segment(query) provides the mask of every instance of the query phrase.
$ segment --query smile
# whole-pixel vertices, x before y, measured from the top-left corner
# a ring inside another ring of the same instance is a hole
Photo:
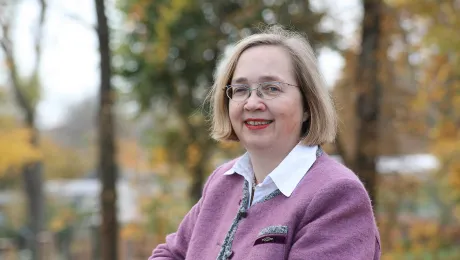
[[[246,124],[254,126],[265,125],[267,125],[271,123],[273,121],[267,120],[269,121],[255,121],[249,120],[244,122],[246,123]]]
[[[250,130],[261,130],[266,128],[274,121],[272,120],[265,120],[259,119],[253,120],[255,119],[251,119],[244,121],[244,125]]]

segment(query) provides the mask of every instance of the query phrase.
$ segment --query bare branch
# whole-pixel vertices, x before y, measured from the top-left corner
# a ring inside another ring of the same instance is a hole
[[[79,16],[75,14],[71,13],[64,13],[64,16],[74,21],[88,29],[92,30],[97,31],[97,27],[96,26],[89,23]]]
[[[53,9],[56,11],[56,12],[62,15],[66,18],[67,18],[76,22],[80,25],[88,29],[92,30],[97,31],[97,26],[92,24],[87,21],[86,21],[80,16],[65,9],[65,8],[55,5],[49,7]]]
[[[9,69],[9,75],[13,89],[18,105],[20,106],[24,113],[28,122],[33,121],[33,113],[32,109],[23,92],[20,87],[20,84],[18,79],[17,70],[17,65],[14,59],[13,52],[13,47],[10,40],[9,35],[10,21],[5,19],[1,19],[1,25],[3,36],[0,40],[0,44],[2,48],[5,55],[6,60],[6,64]]]
[[[0,38],[0,42],[3,44],[7,45],[8,37],[8,31],[9,27],[8,22],[5,17],[6,16],[1,15],[4,12],[0,12],[0,22],[1,33],[2,33]]]
[[[2,38],[0,38],[0,45],[5,54],[6,64],[9,69],[8,71],[16,101],[23,112],[28,127],[34,128],[35,110],[33,106],[26,96],[19,80],[16,61],[14,55],[13,45],[11,41],[9,32],[11,24],[11,17],[8,19],[3,16],[0,20],[0,25],[2,29]],[[36,62],[33,73],[33,77],[38,77],[38,73],[41,56],[41,41],[45,15],[46,11],[46,5],[45,0],[39,0],[40,8],[40,13],[37,32],[34,45],[36,54]]]
[[[0,18],[0,25],[2,32],[2,36],[0,39],[0,43],[5,53],[8,52],[9,52],[9,45],[10,45],[8,41],[9,41],[8,36],[8,26],[4,20]]]
[[[34,77],[38,77],[38,72],[41,60],[42,53],[41,48],[42,50],[42,44],[41,44],[45,19],[45,15],[47,10],[47,5],[45,1],[46,0],[38,0],[40,8],[39,18],[38,25],[35,37],[35,42],[34,44],[36,56],[36,61],[33,73]]]

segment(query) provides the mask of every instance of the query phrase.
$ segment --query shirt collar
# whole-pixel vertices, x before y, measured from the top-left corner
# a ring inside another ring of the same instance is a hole
[[[249,154],[247,151],[244,155],[237,159],[235,163],[232,168],[225,172],[224,175],[231,175],[235,173],[240,175],[244,177],[249,183],[252,183],[253,177],[253,171],[252,164],[250,160]]]
[[[285,196],[289,197],[303,177],[311,167],[316,160],[316,153],[319,146],[308,146],[301,144],[297,144],[283,160],[266,178],[262,183],[273,181],[277,187]],[[250,160],[249,153],[246,152],[244,155],[239,158],[231,169],[224,173],[224,175],[230,175],[236,173],[242,176],[250,183],[252,183],[253,172],[252,165]]]

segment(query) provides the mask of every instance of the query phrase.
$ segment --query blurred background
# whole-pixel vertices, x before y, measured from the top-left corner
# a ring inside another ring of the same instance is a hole
[[[321,71],[334,98],[340,117],[340,130],[336,143],[323,147],[327,152],[354,170],[364,182],[372,198],[382,241],[383,259],[460,259],[460,1],[398,0],[259,0],[214,1],[208,0],[65,0],[0,0],[0,259],[147,259],[154,247],[163,241],[166,234],[175,230],[182,217],[200,197],[202,185],[214,167],[244,152],[238,143],[216,143],[209,138],[204,99],[212,83],[213,70],[219,58],[230,45],[264,25],[277,23],[306,34],[317,53]]]

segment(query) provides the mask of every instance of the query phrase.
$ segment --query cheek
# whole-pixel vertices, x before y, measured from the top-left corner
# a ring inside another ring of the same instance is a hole
[[[238,105],[233,104],[229,104],[229,113],[230,121],[233,127],[238,122],[241,115],[240,110],[238,106]]]
[[[297,114],[285,114],[284,117],[285,118],[283,124],[284,132],[292,133],[297,132],[300,128],[301,123],[300,125],[301,120]]]
[[[302,112],[301,108],[294,107],[291,109],[287,109],[278,115],[281,119],[282,118],[281,126],[283,130],[281,130],[285,133],[295,133],[299,131],[300,131],[301,127],[302,119]]]

